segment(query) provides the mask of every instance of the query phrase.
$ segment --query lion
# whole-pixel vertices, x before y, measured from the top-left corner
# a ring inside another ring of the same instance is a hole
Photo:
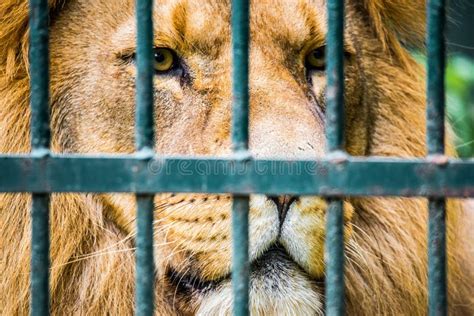
[[[135,55],[135,9],[133,0],[50,0],[51,111],[52,149],[55,153],[95,153],[122,154],[134,153]],[[425,156],[425,82],[423,69],[413,60],[407,48],[423,45],[425,0],[348,0],[346,4],[345,52],[346,150],[353,156],[416,157]],[[231,152],[231,51],[230,0],[157,0],[154,6],[154,38],[156,153],[171,155],[229,156]],[[314,159],[324,156],[325,60],[326,9],[324,0],[261,0],[251,2],[250,83],[250,152],[255,158]],[[134,310],[134,272],[135,200],[132,194],[89,194],[53,194],[51,200],[51,313],[57,315],[130,315]],[[345,198],[346,308],[348,315],[425,315],[427,311],[427,203],[425,198]],[[168,193],[155,195],[155,221],[156,315],[229,315],[232,309],[230,212],[232,200],[230,195]],[[252,315],[324,315],[324,250],[326,202],[321,197],[252,195],[250,199],[250,309]],[[28,5],[26,0],[3,0],[0,4],[0,153],[29,153]],[[30,194],[0,194],[1,288],[0,309],[1,315],[25,315],[29,312]],[[461,200],[448,200],[448,280],[450,313],[460,315],[474,314],[473,263],[472,233],[474,212]]]

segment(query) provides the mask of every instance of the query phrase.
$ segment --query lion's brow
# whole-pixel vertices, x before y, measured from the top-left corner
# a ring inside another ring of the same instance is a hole
[[[182,51],[195,52],[210,55],[214,52],[218,51],[220,47],[225,40],[230,40],[230,4],[228,0],[210,1],[182,0],[160,0],[155,5],[157,14],[155,19],[160,21],[160,23],[156,22],[156,36],[158,41],[162,41]]]
[[[182,51],[192,53],[200,53],[204,55],[218,55],[223,44],[230,42],[230,15],[231,5],[229,0],[198,0],[162,0],[156,2],[157,18],[157,37],[159,42],[163,42]],[[298,0],[295,4],[295,0],[261,0],[251,2],[251,21],[252,37],[256,35],[255,39],[263,35],[265,42],[277,40],[278,44],[286,48],[299,49],[324,42],[325,25],[324,20],[324,0]]]
[[[322,0],[300,0],[296,1],[282,0],[263,0],[256,2],[252,2],[253,13],[251,15],[251,21],[252,35],[256,38],[263,38],[264,42],[277,41],[278,45],[282,46],[286,49],[301,49],[307,46],[311,46],[324,43],[326,25],[325,21],[325,8]]]

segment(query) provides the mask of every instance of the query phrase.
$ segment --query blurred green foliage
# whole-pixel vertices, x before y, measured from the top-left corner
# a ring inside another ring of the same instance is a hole
[[[456,145],[458,152],[461,157],[474,157],[474,61],[465,57],[459,56],[454,56],[449,59],[446,75],[447,93],[447,114],[454,131],[457,136]]]
[[[460,157],[474,157],[474,60],[468,58],[460,55],[449,56],[446,74],[447,100],[447,116],[450,123],[456,136],[455,142],[456,148]],[[415,54],[415,58],[421,63],[425,65],[426,61],[425,56],[419,54]]]

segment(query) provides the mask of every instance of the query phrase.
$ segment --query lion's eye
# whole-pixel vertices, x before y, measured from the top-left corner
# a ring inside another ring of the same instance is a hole
[[[162,73],[166,72],[170,70],[174,67],[176,63],[176,59],[175,54],[172,50],[165,48],[155,48],[154,53],[154,68],[158,73]]]
[[[309,70],[324,71],[326,64],[326,59],[325,48],[324,46],[311,51],[306,57],[306,61],[305,59],[306,66]]]

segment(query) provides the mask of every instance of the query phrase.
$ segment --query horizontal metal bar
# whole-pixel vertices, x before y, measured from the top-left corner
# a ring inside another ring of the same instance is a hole
[[[464,160],[449,160],[442,164],[436,164],[428,160],[416,159],[409,160],[368,157],[351,157],[344,161],[324,159],[315,161],[254,160],[169,157],[146,159],[134,156],[102,156],[98,157],[69,155],[40,158],[25,156],[8,156],[0,155],[0,169],[2,173],[0,180],[0,192],[33,192],[37,193],[60,192],[128,192],[141,193],[174,192],[233,193],[240,194],[261,193],[277,195],[282,194],[317,195],[332,197],[349,196],[393,196],[474,197],[474,159]]]

